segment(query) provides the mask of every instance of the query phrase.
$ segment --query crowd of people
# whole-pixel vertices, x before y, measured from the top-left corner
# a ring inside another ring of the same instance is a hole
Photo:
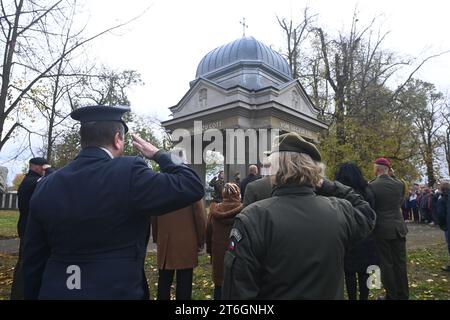
[[[432,225],[439,225],[437,214],[437,202],[441,194],[438,188],[433,189],[425,185],[420,186],[418,183],[414,183],[413,188],[409,191],[404,200],[402,206],[402,211],[405,221],[409,222],[426,223]]]
[[[51,169],[44,158],[30,159],[30,171],[19,189],[19,225],[20,249],[12,287],[11,299],[146,299],[150,297],[144,266],[150,235],[157,246],[158,286],[157,299],[170,299],[173,280],[176,275],[176,299],[187,300],[192,296],[193,269],[198,265],[198,256],[206,244],[206,251],[211,257],[214,299],[344,299],[344,285],[349,299],[368,299],[372,266],[379,268],[386,295],[381,299],[409,299],[407,269],[406,236],[408,231],[405,219],[438,223],[448,237],[450,183],[441,183],[438,194],[425,189],[420,193],[417,185],[406,197],[406,183],[396,178],[390,160],[383,158],[374,159],[374,180],[366,181],[357,164],[348,161],[340,165],[333,180],[326,179],[321,155],[316,146],[295,133],[287,133],[278,137],[262,168],[252,164],[243,180],[237,172],[233,181],[227,183],[222,170],[208,183],[214,190],[209,210],[205,209],[203,184],[195,172],[181,160],[174,161],[174,156],[132,134],[133,145],[145,157],[159,163],[161,173],[154,173],[140,157],[123,157],[124,136],[128,129],[121,116],[130,109],[98,106],[77,109],[70,116],[81,123],[80,131],[82,150],[74,161],[50,175]]]

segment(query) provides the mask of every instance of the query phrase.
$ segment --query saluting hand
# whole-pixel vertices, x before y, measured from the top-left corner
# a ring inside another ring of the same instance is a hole
[[[147,159],[152,159],[155,154],[159,151],[159,149],[153,145],[151,143],[144,140],[140,137],[138,135],[132,134],[133,146],[144,155]]]

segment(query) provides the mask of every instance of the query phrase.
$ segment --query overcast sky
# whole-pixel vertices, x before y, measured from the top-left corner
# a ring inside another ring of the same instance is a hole
[[[90,0],[86,8],[90,15],[90,23],[92,27],[101,28],[116,20],[125,20],[138,14],[144,9],[150,7],[145,15],[122,32],[121,36],[105,37],[94,46],[101,61],[118,68],[132,68],[141,72],[146,85],[131,92],[132,107],[139,113],[156,114],[165,121],[169,115],[168,107],[176,104],[188,89],[190,81],[194,79],[197,66],[204,55],[213,49],[236,39],[242,36],[242,27],[239,22],[244,16],[249,26],[245,33],[276,49],[284,49],[283,33],[276,20],[276,16],[290,18],[298,21],[304,7],[308,5],[313,13],[317,13],[319,24],[336,31],[349,29],[354,8],[359,8],[361,25],[367,25],[376,15],[383,31],[391,31],[385,42],[385,46],[406,56],[422,58],[429,55],[450,49],[450,20],[448,16],[450,5],[448,1],[442,0],[415,1],[387,0],[334,1],[330,0],[305,1],[299,0],[230,0],[226,1],[208,0],[156,0],[152,1],[138,0],[127,1],[133,6],[123,7],[124,0]],[[418,75],[423,79],[434,83],[443,91],[450,90],[450,54],[428,62]]]
[[[115,69],[135,69],[141,73],[145,85],[130,91],[131,108],[136,112],[158,117],[161,121],[169,118],[169,107],[175,105],[188,90],[190,81],[194,80],[197,66],[203,56],[213,49],[232,41],[242,36],[242,27],[239,22],[244,16],[248,25],[245,35],[252,36],[275,49],[284,49],[283,33],[276,20],[276,16],[290,18],[298,21],[306,4],[311,8],[311,13],[318,14],[318,24],[329,30],[348,30],[355,6],[358,10],[361,25],[367,25],[373,17],[377,16],[382,31],[391,31],[383,46],[406,56],[422,58],[440,52],[450,50],[450,20],[448,16],[450,5],[444,0],[411,1],[401,0],[374,0],[346,1],[318,0],[312,1],[294,0],[186,0],[89,0],[85,6],[82,19],[88,22],[88,32],[92,33],[139,15],[147,9],[144,15],[122,30],[101,38],[91,45],[92,59]],[[429,61],[417,75],[422,79],[436,84],[439,90],[445,92],[450,91],[450,54]],[[9,181],[22,169],[23,163],[9,163]],[[4,163],[5,152],[1,153],[0,164]]]

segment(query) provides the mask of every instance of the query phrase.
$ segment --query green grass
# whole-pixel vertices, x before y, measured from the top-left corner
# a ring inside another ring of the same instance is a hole
[[[17,260],[17,254],[6,254],[0,253],[0,300],[5,300],[9,299],[14,267]]]
[[[199,258],[199,263],[198,267],[194,269],[193,282],[192,291],[193,289],[192,298],[195,300],[208,300],[212,299],[214,286],[211,276],[212,270],[211,268],[209,255],[201,255]],[[148,254],[148,258],[146,259],[145,268],[150,290],[151,299],[156,299],[157,287],[158,273],[155,254]],[[171,296],[173,300],[175,297],[175,285],[176,279],[174,279],[174,284],[172,285],[172,289]]]
[[[442,271],[441,267],[449,264],[449,256],[447,250],[446,244],[437,244],[424,249],[417,249],[408,251],[408,275],[410,299],[415,300],[450,300],[450,273]],[[382,290],[371,290],[369,298],[374,299],[385,294]]]
[[[0,210],[0,239],[2,239],[13,238],[18,237],[17,230],[17,224],[19,216],[19,212],[17,211],[8,211]]]
[[[448,263],[448,255],[445,244],[431,246],[426,249],[417,249],[409,252],[408,261],[408,269],[410,289],[410,298],[414,300],[450,300],[450,273],[442,272],[440,267]],[[193,289],[193,299],[200,300],[207,300],[211,299],[213,290],[213,283],[211,277],[211,268],[208,255],[203,255],[199,257],[199,266],[194,270]],[[18,255],[4,254],[0,254],[0,299],[8,299],[12,280],[13,269]],[[156,298],[157,278],[156,258],[155,254],[150,254],[146,260],[145,268],[149,283],[152,300]],[[383,294],[382,290],[371,290],[370,295],[370,299],[375,299]]]

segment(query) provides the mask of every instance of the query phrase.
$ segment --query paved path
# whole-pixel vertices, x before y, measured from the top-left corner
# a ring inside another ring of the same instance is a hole
[[[18,252],[19,243],[19,239],[3,239],[1,240],[0,241],[0,253],[14,253]]]
[[[7,253],[9,254],[18,252],[19,243],[19,239],[15,238],[17,239],[0,239],[0,253]],[[153,243],[149,243],[149,245],[147,249],[148,252],[156,252],[156,244]]]
[[[438,227],[420,224],[410,223],[407,224],[409,231],[407,238],[407,245],[408,249],[417,249],[426,247],[430,245],[439,244],[444,244],[445,242],[444,234]],[[7,239],[5,240],[0,240],[0,253],[18,253],[19,239]],[[156,244],[150,243],[148,247],[148,252],[156,252]]]
[[[438,244],[445,244],[445,238],[444,233],[439,227],[435,226],[430,226],[425,224],[407,223],[407,225],[409,232],[407,236],[407,249],[417,249],[424,248],[431,245]]]

